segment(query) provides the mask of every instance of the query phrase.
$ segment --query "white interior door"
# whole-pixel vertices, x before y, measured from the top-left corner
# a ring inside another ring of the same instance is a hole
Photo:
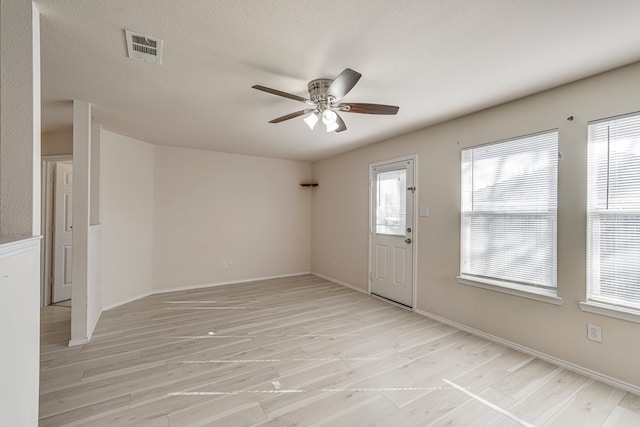
[[[54,249],[53,272],[53,286],[52,299],[53,303],[71,299],[72,279],[72,197],[73,169],[72,164],[61,162],[56,162],[56,174],[54,196]]]
[[[370,210],[371,226],[370,269],[371,293],[408,306],[413,307],[413,242],[414,226],[413,222],[414,184],[414,159],[409,159],[386,164],[371,166],[371,205]]]

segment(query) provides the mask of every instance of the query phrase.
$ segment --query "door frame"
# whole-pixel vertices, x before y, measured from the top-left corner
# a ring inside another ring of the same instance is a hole
[[[368,288],[367,293],[369,295],[402,308],[409,309],[415,312],[417,297],[417,282],[418,228],[417,214],[418,214],[418,154],[412,154],[405,156],[372,163],[369,164],[368,187],[368,268],[367,278]],[[373,253],[372,249],[374,228],[373,204],[372,192],[374,168],[392,163],[407,161],[413,160],[413,185],[416,189],[413,193],[413,223],[412,228],[413,232],[412,259],[412,284],[413,288],[412,303],[410,308],[404,305],[377,296],[372,294]]]
[[[41,277],[40,306],[44,307],[51,304],[53,282],[51,281],[53,250],[53,197],[54,193],[53,184],[53,165],[60,161],[73,161],[73,154],[66,155],[46,155],[41,157],[41,229],[43,235],[41,249]]]

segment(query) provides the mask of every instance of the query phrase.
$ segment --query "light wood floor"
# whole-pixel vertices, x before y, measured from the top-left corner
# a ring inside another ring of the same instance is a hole
[[[466,426],[640,426],[640,398],[521,353],[468,334],[400,308],[312,276],[297,277],[151,296],[103,313],[90,344],[68,349],[70,308],[50,306],[42,311],[40,426],[254,426],[339,426],[394,427],[455,425]]]

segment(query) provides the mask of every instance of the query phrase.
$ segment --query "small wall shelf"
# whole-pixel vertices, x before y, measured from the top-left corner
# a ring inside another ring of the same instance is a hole
[[[300,186],[305,187],[316,187],[320,184],[316,183],[301,183]]]

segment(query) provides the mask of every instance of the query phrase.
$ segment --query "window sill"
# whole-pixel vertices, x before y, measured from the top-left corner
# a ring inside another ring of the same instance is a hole
[[[467,276],[457,276],[457,283],[472,286],[516,296],[561,306],[564,301],[555,292],[544,289],[539,289],[513,283],[495,280],[483,279]]]
[[[579,302],[580,309],[583,311],[606,316],[628,321],[636,323],[640,323],[640,311],[599,302],[591,301]]]

